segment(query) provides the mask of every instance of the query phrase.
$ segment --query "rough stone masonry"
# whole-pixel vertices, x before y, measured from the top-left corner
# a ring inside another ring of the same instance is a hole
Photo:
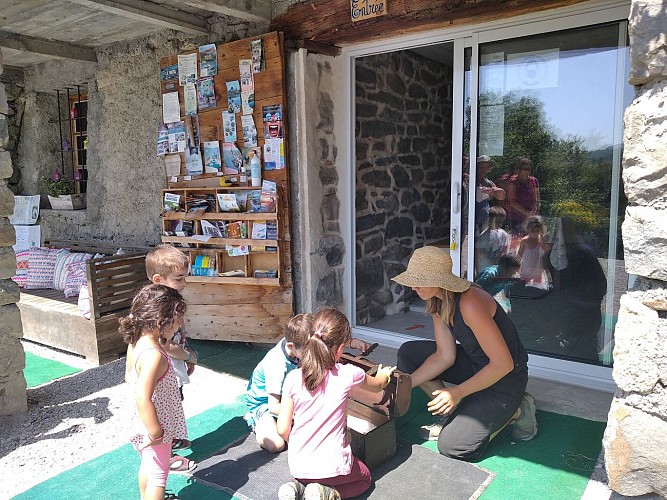
[[[635,85],[636,93],[633,103],[626,109],[623,168],[623,178],[628,204],[623,229],[623,240],[627,273],[638,276],[630,290],[622,297],[615,334],[614,363],[613,374],[617,389],[610,411],[604,440],[605,458],[610,488],[623,495],[634,496],[651,493],[667,496],[667,338],[667,225],[665,214],[667,203],[667,177],[664,172],[667,162],[667,55],[665,49],[667,38],[664,28],[667,24],[667,12],[660,0],[632,1],[629,25],[631,62],[630,83]]]
[[[22,329],[20,314],[17,304],[19,300],[19,290],[17,285],[9,278],[15,274],[16,266],[16,258],[12,246],[15,242],[15,231],[8,218],[14,211],[14,197],[8,186],[9,179],[13,172],[11,156],[7,148],[9,137],[7,118],[10,111],[4,85],[0,82],[0,360],[0,415],[16,414],[27,410],[26,383],[23,373],[25,365],[25,354],[21,343]],[[2,53],[0,49],[0,76],[3,72]]]

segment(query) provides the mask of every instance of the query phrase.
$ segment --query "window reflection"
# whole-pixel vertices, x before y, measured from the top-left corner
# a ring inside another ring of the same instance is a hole
[[[628,86],[619,89],[616,73],[627,47],[618,47],[619,29],[625,30],[625,22],[480,45],[477,187],[475,194],[475,279],[508,309],[526,347],[531,352],[596,364],[608,364],[619,297],[628,284],[624,270],[620,228],[626,204],[619,182],[621,140],[614,136],[614,125],[622,119],[617,100],[631,93]],[[604,300],[609,291],[614,300]],[[616,213],[610,213],[610,207],[617,207]]]

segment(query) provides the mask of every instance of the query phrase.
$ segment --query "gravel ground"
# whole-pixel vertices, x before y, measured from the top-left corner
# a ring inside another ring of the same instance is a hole
[[[0,483],[0,498],[10,498],[64,471],[109,452],[127,443],[126,429],[136,422],[136,410],[132,395],[124,381],[124,359],[98,367],[90,367],[83,359],[24,341],[26,351],[80,368],[85,371],[28,390],[29,405],[26,414],[0,417],[1,436],[0,445],[0,469],[5,480]],[[214,406],[232,401],[245,390],[246,381],[229,375],[217,373],[203,367],[197,367],[191,378],[191,383],[184,387],[184,410],[188,418]],[[225,387],[224,391],[211,391],[210,387]]]

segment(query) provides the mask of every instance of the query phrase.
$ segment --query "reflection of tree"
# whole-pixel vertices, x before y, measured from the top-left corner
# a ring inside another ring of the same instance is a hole
[[[590,151],[586,149],[582,138],[576,136],[565,139],[559,138],[555,128],[550,122],[544,111],[544,102],[533,96],[520,96],[510,93],[503,96],[502,101],[505,108],[504,137],[504,156],[495,157],[496,167],[491,174],[494,178],[511,171],[516,157],[527,156],[533,161],[533,175],[540,181],[541,214],[545,216],[568,216],[577,222],[582,231],[584,240],[594,245],[600,257],[607,254],[612,183],[612,148]],[[627,201],[621,191],[619,215],[619,230]],[[466,128],[464,136],[469,137],[470,109],[469,101],[466,105]],[[498,102],[498,96],[480,96],[480,102]],[[619,236],[618,258],[623,258],[621,240]]]

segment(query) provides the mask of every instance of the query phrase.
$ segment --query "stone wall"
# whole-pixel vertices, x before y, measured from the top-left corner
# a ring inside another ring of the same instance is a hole
[[[630,83],[636,86],[635,100],[626,110],[624,140],[623,177],[628,203],[623,229],[626,272],[639,275],[632,289],[622,296],[615,336],[613,376],[618,388],[611,406],[604,442],[605,460],[610,487],[621,494],[631,496],[654,493],[667,497],[667,362],[667,248],[664,243],[667,239],[667,178],[664,174],[664,167],[667,163],[667,59],[665,55],[665,30],[667,15],[662,2],[656,1],[633,1],[629,21],[631,65]]]
[[[211,33],[210,37],[190,38],[184,34],[167,30],[127,43],[113,44],[97,52],[98,64],[68,62],[63,64],[46,63],[28,69],[24,76],[26,85],[23,124],[18,144],[19,167],[22,173],[21,194],[34,194],[44,191],[39,179],[60,163],[58,126],[47,121],[58,116],[56,98],[51,89],[88,81],[88,170],[87,209],[80,211],[43,210],[40,217],[43,238],[111,241],[118,245],[148,246],[158,243],[161,237],[160,215],[161,209],[161,189],[167,185],[163,160],[156,155],[157,127],[162,122],[159,61],[162,57],[196,49],[199,45],[212,41],[221,42],[253,35],[247,23],[229,24],[222,15],[211,19]]]
[[[8,183],[13,173],[12,157],[7,148],[10,143],[8,117],[10,110],[4,83],[0,83],[0,360],[0,415],[8,415],[27,411],[26,382],[23,373],[25,365],[25,354],[20,340],[23,330],[18,306],[19,296],[18,286],[9,278],[15,274],[16,266],[16,258],[12,246],[15,242],[15,231],[8,218],[14,211],[14,200],[12,191],[8,188]],[[0,48],[0,76],[3,72],[2,53]]]
[[[356,62],[356,283],[357,323],[362,325],[375,321],[406,307],[412,293],[392,283],[391,278],[404,270],[414,248],[449,239],[451,160],[452,68],[407,50],[360,58]]]

